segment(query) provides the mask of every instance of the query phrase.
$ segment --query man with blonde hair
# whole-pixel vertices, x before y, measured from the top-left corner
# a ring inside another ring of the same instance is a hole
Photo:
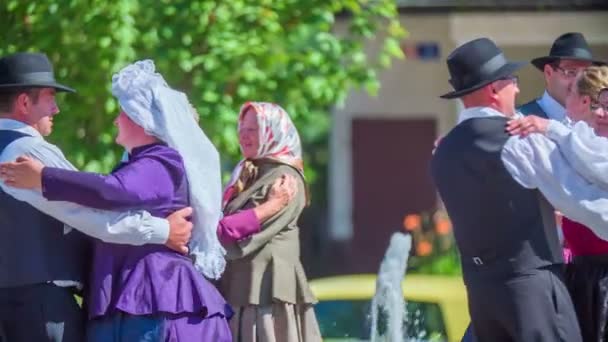
[[[550,119],[562,121],[566,118],[565,102],[573,82],[578,74],[585,68],[592,65],[599,65],[603,63],[593,58],[591,50],[583,34],[576,32],[571,32],[560,35],[554,42],[550,50],[549,55],[533,59],[531,62],[537,69],[543,72],[545,83],[545,90],[542,96],[523,105],[518,110],[525,115],[533,114]]]

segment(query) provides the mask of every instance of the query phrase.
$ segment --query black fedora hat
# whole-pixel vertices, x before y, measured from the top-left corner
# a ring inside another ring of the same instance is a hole
[[[55,81],[52,65],[46,55],[41,53],[16,53],[0,58],[0,90],[4,89],[19,88],[38,88],[43,87],[54,88],[59,91],[74,92],[76,90],[60,84]]]
[[[593,59],[591,51],[585,38],[581,33],[575,32],[569,32],[571,33],[566,33],[558,37],[554,42],[551,48],[548,56],[539,57],[532,60],[531,63],[540,70],[543,70],[545,64],[558,60],[563,59],[575,60],[589,62],[600,65],[605,64],[604,62],[598,61]]]
[[[466,43],[456,48],[447,58],[447,64],[451,79],[449,81],[455,90],[439,97],[448,99],[461,97],[497,80],[511,75],[517,70],[527,63],[523,62],[511,62],[507,60],[502,51],[493,41],[487,38],[479,38]]]

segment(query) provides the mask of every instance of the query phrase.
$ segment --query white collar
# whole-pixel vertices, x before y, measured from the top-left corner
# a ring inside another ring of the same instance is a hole
[[[488,107],[471,107],[465,109],[459,114],[458,121],[459,124],[464,121],[470,119],[477,118],[500,117],[510,118],[502,113],[492,108]],[[521,115],[518,111],[513,118],[517,118],[521,116]]]
[[[33,127],[27,124],[20,121],[14,120],[12,119],[0,118],[0,130],[9,130],[21,132],[31,136],[38,137],[42,137],[40,133]]]
[[[566,127],[571,128],[576,124],[570,117],[566,116],[562,121],[561,123],[565,125]]]
[[[558,102],[545,90],[543,96],[536,101],[541,108],[547,115],[549,119],[551,119],[562,122],[566,116],[566,109]]]

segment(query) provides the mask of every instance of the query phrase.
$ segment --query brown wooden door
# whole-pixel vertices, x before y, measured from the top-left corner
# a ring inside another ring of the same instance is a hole
[[[432,119],[355,119],[352,123],[353,193],[353,214],[354,234],[351,246],[352,258],[349,268],[351,272],[377,272],[391,234],[402,228],[404,216],[409,213],[416,213],[433,209],[436,204],[436,194],[430,177],[429,166],[436,130],[436,122]]]

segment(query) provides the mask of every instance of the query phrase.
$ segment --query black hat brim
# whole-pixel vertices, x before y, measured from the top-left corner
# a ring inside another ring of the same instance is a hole
[[[481,82],[471,87],[454,91],[441,95],[440,96],[441,98],[448,99],[458,98],[470,93],[483,87],[501,78],[511,75],[522,67],[528,63],[526,62],[509,62],[495,72],[492,76]]]
[[[72,88],[56,83],[35,83],[31,84],[0,84],[0,89],[23,88],[53,88],[57,90],[57,91],[64,92],[75,93],[76,91]]]
[[[587,58],[580,58],[572,56],[544,56],[540,57],[531,60],[531,64],[532,64],[538,69],[542,71],[544,70],[544,66],[549,63],[560,60],[564,59],[577,61],[588,62],[593,63],[591,64],[602,66],[608,64],[605,62]]]

